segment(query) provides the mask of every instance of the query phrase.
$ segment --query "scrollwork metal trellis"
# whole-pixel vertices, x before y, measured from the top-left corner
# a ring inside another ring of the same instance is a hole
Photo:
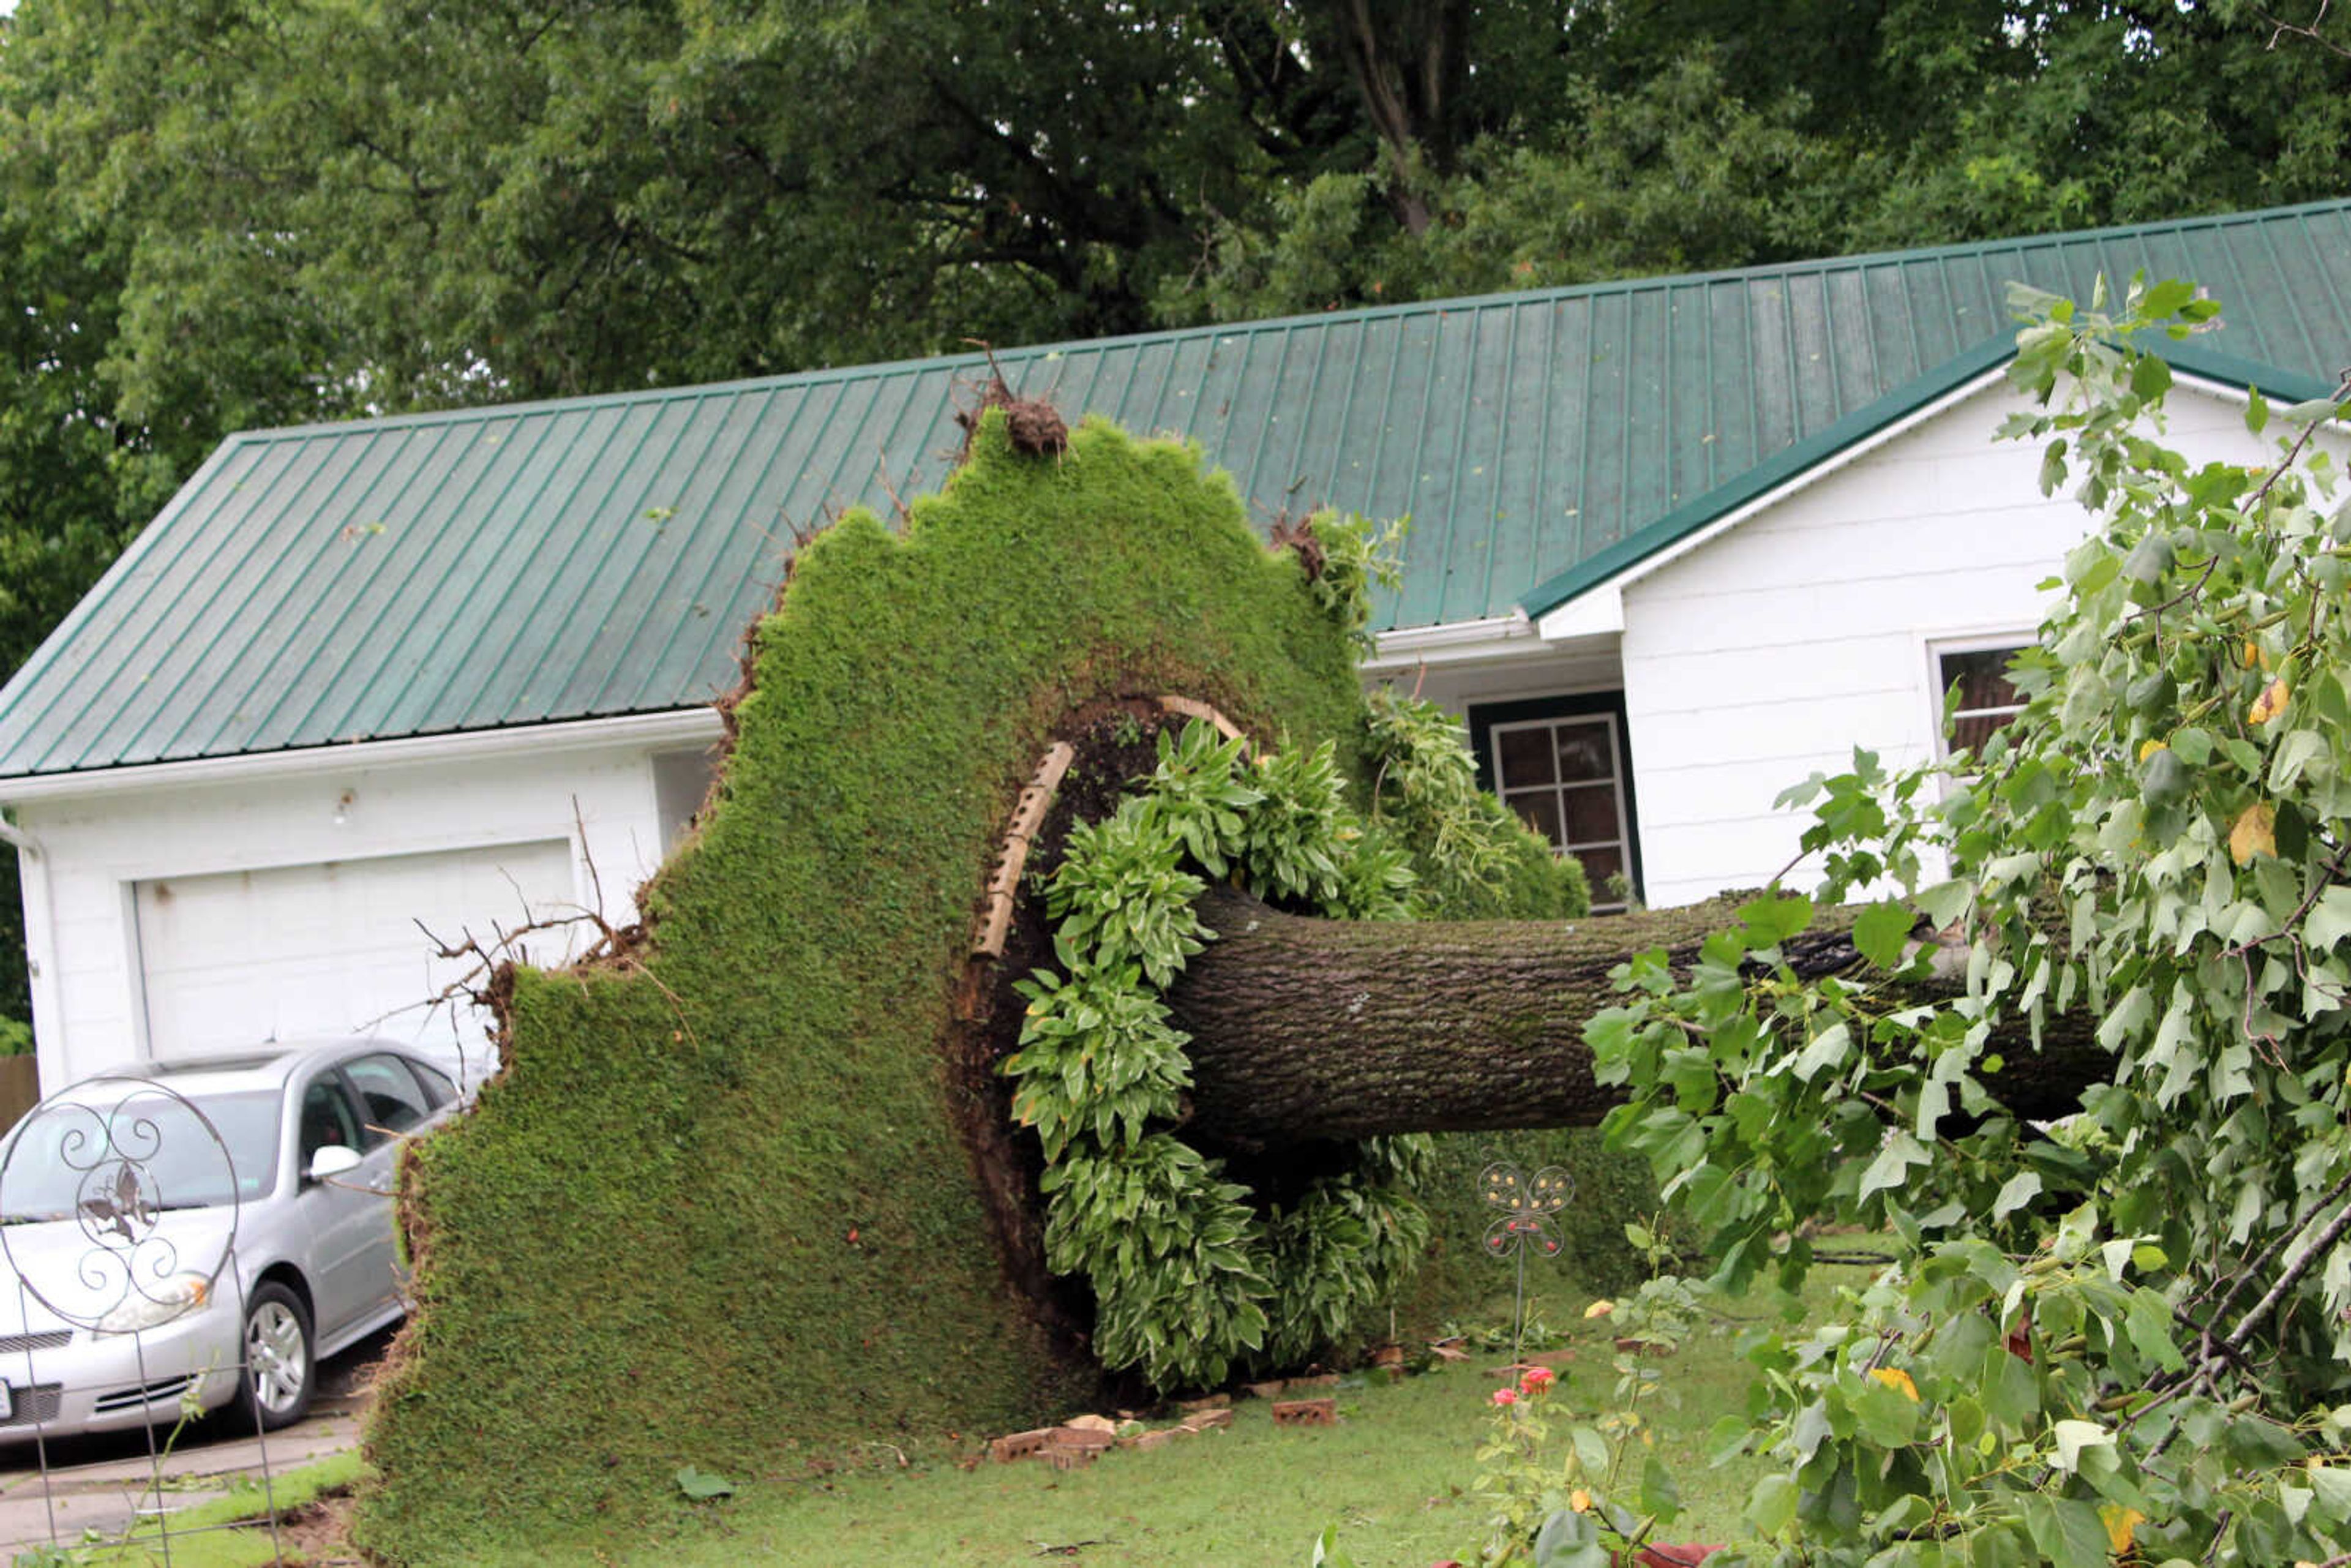
[[[235,1160],[217,1126],[197,1103],[152,1078],[114,1076],[88,1080],[41,1103],[21,1119],[0,1155],[0,1253],[14,1278],[25,1327],[34,1327],[33,1301],[57,1322],[83,1333],[126,1335],[135,1348],[140,1389],[151,1387],[144,1337],[214,1303],[225,1280],[236,1291],[242,1322],[242,1283],[235,1264],[241,1197]],[[37,1450],[47,1496],[51,1477],[40,1395],[33,1357],[47,1333],[22,1334]],[[147,1432],[155,1519],[164,1563],[170,1563],[172,1533],[162,1510],[162,1460],[152,1426]],[[65,1259],[54,1248],[57,1230],[44,1223],[70,1221],[86,1243],[77,1258]],[[201,1207],[204,1216],[192,1224],[175,1225],[167,1218],[177,1209]],[[52,1543],[58,1543],[53,1497],[48,1519]],[[265,1490],[269,1481],[266,1448],[262,1455]],[[238,1376],[251,1375],[240,1358]]]

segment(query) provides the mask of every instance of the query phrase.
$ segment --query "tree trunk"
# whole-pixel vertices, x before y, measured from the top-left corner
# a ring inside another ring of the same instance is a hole
[[[1238,891],[1215,890],[1199,902],[1201,918],[1218,937],[1191,959],[1168,997],[1176,1025],[1191,1035],[1194,1126],[1241,1147],[1399,1133],[1594,1124],[1621,1096],[1594,1082],[1582,1029],[1593,1012],[1614,1002],[1608,973],[1636,953],[1663,946],[1677,967],[1693,961],[1705,936],[1735,923],[1730,903],[1566,922],[1353,923],[1288,916]],[[1999,1042],[2009,1065],[1985,1086],[2011,1112],[2032,1119],[2075,1109],[2081,1089],[2105,1077],[2113,1061],[2090,1038],[2094,1021],[2079,1010],[2051,1022],[2038,1052],[2022,1037]],[[1825,911],[1786,951],[1798,974],[1813,978],[1859,964],[1844,932],[1855,910]],[[1954,994],[1956,984],[1938,981],[1917,989],[1919,999]]]

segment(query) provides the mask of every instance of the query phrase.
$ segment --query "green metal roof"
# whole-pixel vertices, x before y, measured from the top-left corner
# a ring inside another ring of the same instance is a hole
[[[797,525],[937,487],[960,442],[951,413],[986,369],[968,356],[738,382],[241,434],[227,440],[0,695],[0,779],[667,709],[704,703],[732,684],[739,633],[770,601]],[[2085,296],[2095,275],[2195,277],[2223,300],[2226,327],[2200,342],[2256,366],[2331,382],[2351,360],[2351,200],[2176,223],[1375,309],[998,352],[1008,380],[1062,408],[1199,440],[1262,518],[1320,503],[1413,520],[1402,591],[1383,606],[1383,629],[1507,615],[1536,586],[1615,557],[1679,509],[1786,465],[1882,403],[2013,331],[2003,303],[2010,280]]]

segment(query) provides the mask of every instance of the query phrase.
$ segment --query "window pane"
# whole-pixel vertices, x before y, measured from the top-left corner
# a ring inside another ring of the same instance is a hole
[[[299,1158],[302,1172],[306,1174],[318,1150],[330,1145],[360,1149],[362,1145],[360,1134],[340,1081],[329,1075],[314,1082],[306,1089],[299,1114]]]
[[[429,1106],[403,1062],[393,1057],[374,1054],[350,1062],[344,1070],[361,1097],[365,1148],[379,1145],[387,1135],[403,1133],[422,1123],[429,1113]]]
[[[1620,902],[1618,896],[1610,890],[1609,880],[1624,872],[1624,862],[1621,848],[1610,846],[1574,852],[1585,870],[1593,905],[1602,906]]]
[[[409,1064],[423,1089],[427,1099],[436,1107],[448,1103],[455,1098],[455,1085],[449,1077],[429,1064],[412,1061]]]
[[[1520,795],[1505,796],[1505,801],[1531,829],[1546,839],[1556,848],[1562,844],[1558,800],[1555,791],[1545,789]]]
[[[1939,661],[1943,691],[1948,692],[1955,684],[1959,689],[1958,707],[1960,711],[2016,706],[2022,701],[2004,672],[2018,650],[2012,647],[1942,654]]]
[[[1553,770],[1550,731],[1546,727],[1530,727],[1501,731],[1497,738],[1499,768],[1499,785],[1504,789],[1552,782],[1556,776]]]
[[[1961,716],[1955,721],[1950,745],[1953,750],[1966,750],[1971,753],[1979,752],[1991,735],[2011,721],[2015,716],[2014,710]]]
[[[1569,782],[1611,779],[1615,776],[1608,726],[1604,723],[1581,723],[1559,727],[1555,733],[1560,779]]]
[[[1565,842],[1573,845],[1614,841],[1620,838],[1614,786],[1604,784],[1569,789],[1563,791],[1565,805]]]

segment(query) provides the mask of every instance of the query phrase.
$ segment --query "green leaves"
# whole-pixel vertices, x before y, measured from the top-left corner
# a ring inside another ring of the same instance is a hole
[[[1771,947],[1807,927],[1813,916],[1813,902],[1803,895],[1773,895],[1753,900],[1739,906],[1737,914],[1751,934],[1754,946]]]
[[[1890,901],[1870,905],[1856,917],[1852,933],[1855,945],[1869,961],[1879,967],[1890,969],[1899,967],[1917,918],[1907,905]]]
[[[1929,1164],[1933,1155],[1907,1130],[1896,1129],[1887,1134],[1884,1146],[1862,1175],[1856,1197],[1865,1201],[1873,1193],[1904,1185],[1910,1168]]]
[[[2119,1554],[2260,1568],[2351,1551],[2351,1486],[2331,1473],[2351,1425],[2329,1426],[2351,1385],[2351,1253],[2308,1239],[2342,1212],[2351,1132],[2351,626],[2332,468],[2298,458],[2265,471],[2170,453],[2139,424],[2171,380],[2108,338],[2209,316],[2184,285],[2159,285],[2079,310],[2051,307],[2020,339],[2017,381],[2049,401],[2010,428],[2044,442],[2043,486],[2074,485],[2091,511],[2089,537],[2067,555],[2063,598],[2012,671],[2023,711],[1963,763],[1891,774],[1865,756],[1788,794],[1814,811],[1802,846],[1832,869],[1823,898],[1896,873],[1908,884],[1939,863],[1949,879],[1857,912],[1852,939],[1871,967],[1803,985],[1774,960],[1813,914],[1800,900],[1765,895],[1682,971],[1640,959],[1587,1031],[1599,1073],[1629,1095],[1607,1124],[1618,1145],[1643,1154],[1718,1253],[1726,1281],[1808,1267],[1801,1224],[1827,1215],[1876,1227],[1894,1261],[1804,1342],[1761,1350],[1773,1453],[1788,1466],[1750,1497],[1750,1520],[1816,1563],[2110,1564]],[[1917,913],[1968,937],[1965,994],[1926,1003],[1895,990]],[[2072,1109],[2021,1125],[2008,1090],[2049,1072],[2054,1056],[2093,1081]]]
[[[1178,868],[1183,852],[1175,834],[1139,802],[1131,800],[1105,821],[1081,824],[1071,831],[1065,858],[1048,888],[1048,910],[1058,919],[1057,943],[1076,943],[1090,950],[1088,962],[1097,969],[1137,963],[1155,987],[1165,987],[1203,944],[1203,933],[1191,904],[1207,888],[1200,877]]]
[[[722,1476],[689,1464],[680,1468],[674,1474],[674,1480],[680,1492],[690,1500],[696,1501],[710,1501],[733,1496],[737,1489],[731,1481]]]
[[[1410,1192],[1426,1139],[1377,1139],[1277,1207],[1264,1204],[1173,1134],[1191,1077],[1184,1046],[1159,993],[1204,939],[1191,903],[1207,885],[1198,872],[1242,876],[1259,893],[1318,903],[1331,915],[1402,914],[1400,855],[1373,841],[1347,805],[1331,747],[1243,762],[1243,746],[1196,722],[1158,738],[1155,771],[1106,821],[1075,828],[1046,894],[1062,973],[1038,970],[1016,988],[1028,1003],[1018,1049],[1000,1067],[1015,1082],[1014,1115],[1038,1134],[1045,1156],[1046,1260],[1056,1272],[1084,1276],[1096,1298],[1093,1350],[1107,1367],[1135,1369],[1159,1389],[1217,1385],[1239,1364],[1297,1364],[1345,1334],[1389,1297],[1426,1247],[1427,1220]]]

